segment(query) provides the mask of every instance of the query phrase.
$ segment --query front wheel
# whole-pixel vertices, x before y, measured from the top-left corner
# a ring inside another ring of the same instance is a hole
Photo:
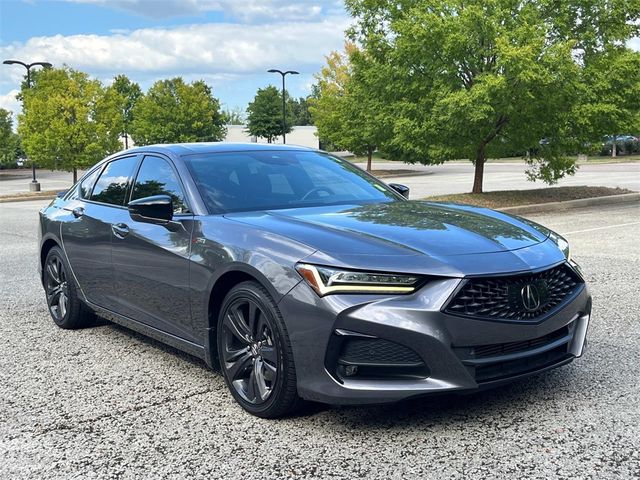
[[[296,386],[296,377],[291,346],[282,317],[275,303],[267,291],[256,282],[243,282],[235,287],[224,300],[218,320],[217,329],[218,354],[222,371],[226,382],[235,400],[249,413],[264,418],[273,418],[292,413],[297,407],[299,403]]]

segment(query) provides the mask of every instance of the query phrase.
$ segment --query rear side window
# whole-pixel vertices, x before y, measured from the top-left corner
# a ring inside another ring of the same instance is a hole
[[[124,204],[127,192],[137,161],[137,157],[127,157],[110,162],[106,166],[95,185],[91,196],[91,200],[103,203],[120,206]]]
[[[87,199],[90,197],[92,189],[100,173],[101,168],[97,168],[91,173],[81,182],[79,191],[80,195],[80,198]]]
[[[174,214],[188,213],[188,209],[185,202],[185,198],[178,178],[170,164],[165,160],[161,158],[150,156],[146,156],[138,173],[134,186],[132,196],[132,200],[157,195],[167,195],[171,197],[173,202]]]

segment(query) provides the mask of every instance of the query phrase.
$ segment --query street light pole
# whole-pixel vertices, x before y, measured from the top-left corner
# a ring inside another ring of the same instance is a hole
[[[283,117],[282,128],[283,144],[286,144],[286,111],[285,88],[285,78],[287,74],[297,75],[299,72],[291,70],[286,71],[282,71],[277,69],[269,69],[267,73],[279,73],[282,77],[282,113]]]
[[[37,66],[42,66],[43,68],[47,68],[52,67],[52,64],[48,62],[34,62],[28,64],[18,60],[5,60],[2,64],[11,65],[17,64],[21,65],[26,68],[27,72],[27,88],[30,89],[31,87],[31,80],[30,71],[32,67]],[[40,185],[36,179],[36,168],[35,163],[32,162],[32,181],[30,187],[30,191],[40,191]]]

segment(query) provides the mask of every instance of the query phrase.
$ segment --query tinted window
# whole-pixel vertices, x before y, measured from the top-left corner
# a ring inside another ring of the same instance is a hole
[[[334,204],[355,204],[396,201],[400,199],[387,186],[370,177],[348,162],[326,154],[302,151],[254,151],[184,156],[185,161],[208,207],[213,211],[240,211]]]
[[[137,163],[137,157],[128,157],[108,163],[96,183],[91,196],[91,200],[114,205],[123,205],[125,202],[126,193],[135,167]]]
[[[101,168],[97,168],[92,172],[81,182],[79,192],[81,198],[89,199],[92,189],[100,173]]]
[[[181,186],[173,169],[169,163],[165,160],[157,157],[147,156],[143,161],[135,182],[132,196],[132,200],[156,195],[169,195],[173,201],[174,213],[184,213],[188,212],[185,202]]]

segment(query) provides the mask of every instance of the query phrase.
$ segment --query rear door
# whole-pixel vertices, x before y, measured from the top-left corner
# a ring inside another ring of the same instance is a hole
[[[119,230],[113,233],[112,254],[114,273],[114,283],[118,298],[118,312],[156,328],[196,343],[202,343],[202,339],[197,337],[192,323],[189,286],[189,261],[193,216],[186,202],[183,187],[174,166],[169,159],[156,155],[145,155],[132,188],[131,200],[157,195],[168,195],[172,197],[174,208],[174,222],[169,226],[134,221],[128,214],[119,221]]]
[[[92,172],[82,181],[76,194],[65,209],[70,213],[67,220],[61,223],[61,234],[63,245],[74,275],[86,297],[90,302],[105,308],[111,309],[116,305],[111,255],[112,224],[126,211],[124,204],[139,157],[134,155],[113,160]]]

